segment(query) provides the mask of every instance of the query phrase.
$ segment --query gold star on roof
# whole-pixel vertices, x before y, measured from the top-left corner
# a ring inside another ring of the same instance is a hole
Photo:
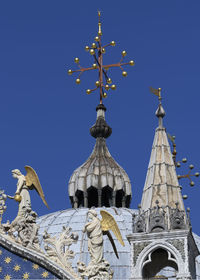
[[[40,267],[36,264],[33,264],[32,267],[34,270],[38,270],[39,268]]]
[[[21,268],[21,266],[19,265],[15,265],[13,269],[15,270],[13,271],[17,271],[16,272],[20,270]]]
[[[100,12],[98,12],[99,21],[98,22],[99,29],[98,32],[98,36],[94,37],[95,43],[91,43],[91,47],[86,45],[85,50],[89,52],[92,57],[93,57],[94,61],[93,65],[90,67],[85,68],[80,65],[79,58],[76,57],[74,60],[77,65],[78,65],[79,69],[77,70],[68,70],[68,74],[70,75],[75,72],[79,73],[79,75],[76,81],[77,85],[81,83],[80,77],[85,71],[96,70],[98,71],[98,79],[95,84],[97,86],[93,89],[87,89],[86,93],[89,94],[99,88],[100,94],[100,104],[102,104],[102,98],[108,97],[106,92],[110,89],[115,90],[117,85],[113,84],[111,79],[108,75],[108,70],[111,68],[115,67],[119,67],[122,71],[122,76],[126,77],[128,72],[124,71],[124,70],[122,66],[126,65],[130,65],[132,66],[135,64],[133,60],[131,60],[128,62],[123,62],[124,58],[127,54],[125,50],[122,51],[122,56],[118,63],[105,65],[103,63],[103,56],[106,52],[106,48],[110,46],[114,47],[116,45],[115,41],[111,41],[111,42],[105,45],[102,45],[102,34],[100,16]]]
[[[2,250],[0,250],[0,255],[2,255]]]
[[[6,276],[5,274],[4,280],[10,280],[11,279],[11,275],[7,274]]]
[[[0,267],[0,272],[2,272],[2,267]]]
[[[49,274],[47,271],[45,271],[41,274],[43,278],[47,278]]]
[[[8,264],[11,262],[11,258],[10,257],[6,257],[4,260],[5,263]]]
[[[29,279],[29,272],[28,274],[27,272],[23,274],[23,279]]]

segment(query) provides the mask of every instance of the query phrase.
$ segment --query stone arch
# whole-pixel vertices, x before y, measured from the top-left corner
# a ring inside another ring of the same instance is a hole
[[[160,241],[158,242],[154,242],[145,247],[139,255],[136,262],[134,271],[134,275],[139,279],[143,279],[143,269],[145,265],[146,264],[151,262],[151,259],[152,253],[159,249],[160,249],[167,252],[169,261],[174,263],[174,268],[176,264],[177,266],[178,272],[177,277],[178,275],[182,275],[185,273],[184,266],[184,262],[180,253],[173,245],[164,241]]]

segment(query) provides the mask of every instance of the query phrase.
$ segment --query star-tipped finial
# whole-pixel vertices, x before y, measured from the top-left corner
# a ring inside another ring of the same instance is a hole
[[[87,89],[86,94],[90,94],[99,88],[100,94],[100,104],[102,104],[102,98],[108,97],[107,96],[107,91],[110,89],[114,90],[116,89],[116,85],[112,83],[111,79],[108,75],[108,70],[114,67],[118,67],[122,70],[122,74],[125,78],[127,76],[127,72],[123,70],[125,69],[121,66],[128,65],[134,66],[134,62],[135,61],[131,60],[128,62],[123,62],[124,58],[127,54],[126,51],[122,51],[122,56],[121,60],[117,63],[113,64],[103,65],[103,55],[106,51],[106,47],[111,46],[115,46],[115,41],[111,41],[111,42],[103,46],[102,43],[102,31],[101,20],[100,18],[101,14],[99,10],[98,12],[98,34],[99,35],[94,38],[95,42],[90,46],[86,46],[85,49],[87,51],[93,56],[94,60],[93,66],[85,68],[80,65],[79,58],[75,58],[75,63],[78,65],[79,69],[75,70],[68,70],[68,74],[70,75],[75,72],[79,73],[77,80],[76,78],[76,83],[79,84],[81,83],[80,77],[83,73],[83,72],[91,70],[97,70],[98,72],[98,79],[95,83],[96,87],[93,89]]]

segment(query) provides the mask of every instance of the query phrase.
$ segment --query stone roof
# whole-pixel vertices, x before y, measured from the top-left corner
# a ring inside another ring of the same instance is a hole
[[[77,209],[69,209],[52,213],[51,214],[39,217],[37,221],[40,227],[39,232],[39,237],[41,241],[41,246],[44,246],[42,239],[42,235],[45,230],[50,234],[54,235],[58,235],[62,230],[63,226],[71,227],[73,232],[77,232],[79,236],[77,243],[73,245],[69,248],[75,252],[75,257],[72,263],[73,266],[76,270],[77,262],[81,259],[84,263],[88,264],[89,260],[88,246],[87,235],[82,233],[82,231],[87,220],[87,216],[88,208],[79,208]],[[104,236],[104,257],[111,265],[111,267],[114,271],[114,279],[119,279],[124,280],[129,279],[130,275],[130,269],[131,265],[130,260],[130,245],[125,235],[132,233],[132,216],[137,213],[137,210],[130,209],[124,208],[118,208],[112,207],[106,208],[95,208],[100,219],[100,210],[103,209],[109,212],[113,216],[116,221],[121,232],[125,247],[122,246],[117,240],[115,236],[111,233],[118,251],[119,259],[117,259],[113,251],[112,245],[106,236]]]
[[[38,218],[37,222],[40,227],[39,232],[39,236],[42,248],[44,244],[42,240],[42,235],[45,230],[50,234],[57,236],[61,233],[63,226],[70,226],[73,232],[77,232],[79,236],[78,242],[70,247],[75,253],[75,257],[72,262],[73,267],[76,271],[77,263],[80,259],[88,265],[89,259],[90,261],[87,242],[87,235],[83,234],[82,230],[87,220],[87,216],[88,208],[79,208],[77,209],[69,209],[49,214]],[[121,246],[119,242],[116,240],[115,236],[111,233],[115,242],[119,256],[119,259],[117,259],[114,253],[110,242],[106,236],[104,238],[104,258],[110,263],[112,268],[114,272],[114,280],[126,280],[130,279],[131,271],[131,248],[126,236],[133,232],[133,215],[137,215],[138,211],[133,209],[122,208],[118,208],[112,207],[108,208],[102,207],[104,208],[96,208],[99,218],[101,217],[100,210],[103,209],[107,211],[112,214],[116,221],[121,232],[125,246],[126,247]],[[200,257],[196,257],[197,278],[195,279],[200,279]],[[168,267],[162,270],[163,275],[169,275],[169,276],[173,274],[173,268]],[[195,234],[193,234],[196,244],[200,250],[200,237]]]

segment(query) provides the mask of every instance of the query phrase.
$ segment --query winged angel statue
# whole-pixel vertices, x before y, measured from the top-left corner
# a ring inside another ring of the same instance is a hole
[[[108,230],[112,230],[118,240],[122,246],[125,246],[119,229],[115,220],[113,216],[108,212],[104,210],[100,211],[102,217],[102,221],[98,218],[96,210],[92,209],[88,211],[88,218],[90,221],[84,226],[83,232],[86,232],[88,237],[88,250],[90,254],[90,262],[86,268],[85,263],[79,262],[78,265],[78,269],[83,279],[87,277],[92,280],[94,279],[103,280],[112,279],[113,273],[108,262],[103,259],[103,235],[107,235],[112,245],[114,251],[118,259],[119,258],[115,244],[111,234]]]
[[[48,207],[39,179],[34,169],[29,166],[25,166],[27,173],[25,176],[21,173],[19,169],[12,170],[12,176],[18,180],[17,184],[17,188],[14,196],[4,195],[6,197],[13,199],[19,203],[18,209],[18,213],[16,217],[11,224],[9,221],[3,225],[5,232],[7,232],[9,237],[26,247],[34,247],[39,249],[39,242],[37,236],[39,227],[36,223],[37,214],[32,210],[31,205],[31,201],[29,193],[29,190],[35,189],[39,195],[46,206]],[[17,236],[16,234],[17,231]]]

